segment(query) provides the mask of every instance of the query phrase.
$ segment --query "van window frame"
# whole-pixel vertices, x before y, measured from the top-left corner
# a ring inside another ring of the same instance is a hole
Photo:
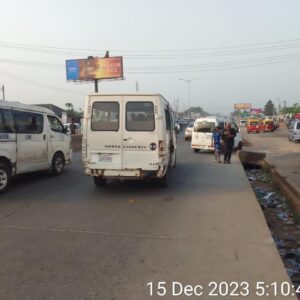
[[[155,117],[155,113],[154,108],[155,106],[153,102],[151,101],[127,101],[125,107],[125,125],[126,131],[131,132],[154,132],[156,130]],[[136,129],[134,130],[128,129],[127,124],[128,126],[127,109],[128,104],[132,104],[133,103],[148,103],[152,105],[153,113],[153,129],[150,130],[149,128],[148,130],[142,129],[140,130]]]
[[[13,118],[14,122],[14,127],[15,131],[17,134],[21,134],[34,135],[41,134],[44,132],[45,124],[44,118],[44,114],[40,112],[31,111],[15,109],[12,109]],[[34,130],[30,130],[30,128],[28,128],[28,132],[23,131],[25,130],[20,131],[19,124],[18,115],[20,115],[21,114],[30,114],[36,117],[41,117],[42,122],[42,126],[43,127],[39,128],[37,123],[36,125],[36,133]],[[37,130],[37,129],[41,129],[39,130]]]
[[[59,133],[66,134],[65,128],[60,120],[54,115],[47,115],[47,117],[49,124],[50,130],[54,132]],[[50,118],[56,119],[61,126],[62,127],[62,131],[54,130],[52,127],[51,129],[51,125]]]
[[[100,132],[104,131],[105,132],[118,132],[120,129],[120,103],[117,101],[95,101],[94,103],[93,101],[91,117],[90,128],[91,131]],[[117,104],[118,110],[118,124],[117,129],[93,129],[93,115],[94,105],[98,103],[109,104]]]
[[[2,108],[0,108],[0,113],[1,119],[3,123],[3,129],[2,131],[0,127],[0,133],[14,133],[16,132],[15,127],[14,117],[13,114],[12,109]],[[9,113],[7,114],[9,115],[11,124],[6,124],[6,120],[4,116],[5,113]],[[9,128],[9,130],[4,129],[6,128]]]

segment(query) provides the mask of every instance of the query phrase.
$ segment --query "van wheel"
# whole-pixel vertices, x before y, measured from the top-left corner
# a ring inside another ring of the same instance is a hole
[[[194,149],[196,148],[193,149],[195,153],[199,153],[200,150],[198,149]]]
[[[157,178],[157,183],[158,187],[162,187],[163,188],[168,187],[168,181],[170,169],[170,167],[168,167],[166,172],[164,176],[160,178]]]
[[[62,174],[64,169],[65,161],[63,154],[59,153],[56,153],[53,158],[51,166],[51,171],[52,175],[57,176]]]
[[[94,183],[97,187],[105,186],[107,182],[107,180],[101,177],[97,177],[95,176],[93,177]]]
[[[174,168],[176,167],[176,152],[175,150],[173,156],[172,154],[171,167]]]
[[[0,194],[4,193],[8,188],[10,183],[11,175],[9,167],[4,163],[0,163]]]

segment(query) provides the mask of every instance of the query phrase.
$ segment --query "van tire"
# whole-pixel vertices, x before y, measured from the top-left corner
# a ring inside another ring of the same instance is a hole
[[[163,188],[169,187],[168,186],[168,170],[165,175],[162,177],[157,179],[157,183],[158,187]]]
[[[101,177],[98,177],[94,176],[93,179],[94,183],[97,187],[101,187],[102,185],[102,187],[106,185],[107,181],[107,180]]]
[[[176,158],[176,150],[172,156],[171,163],[170,167],[171,166],[173,168],[177,167],[176,166],[177,159]]]
[[[199,153],[200,149],[197,149],[195,148],[193,149],[195,153]]]
[[[61,153],[56,153],[53,158],[52,160],[51,169],[51,174],[55,176],[61,175],[63,173],[65,164],[65,160],[63,154]]]
[[[10,184],[11,176],[11,174],[9,166],[5,163],[1,162],[0,165],[0,194],[5,193],[8,188]]]

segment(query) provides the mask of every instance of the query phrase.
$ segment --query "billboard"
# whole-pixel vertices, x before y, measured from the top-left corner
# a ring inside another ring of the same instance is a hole
[[[256,114],[260,114],[264,111],[260,108],[252,108],[250,111],[251,113]]]
[[[86,81],[98,79],[104,79],[123,78],[123,57],[109,57],[107,58],[94,58],[82,59],[66,60],[66,76],[68,81]]]
[[[234,104],[234,109],[238,110],[245,109],[251,109],[251,104],[249,103],[236,103],[238,104]]]

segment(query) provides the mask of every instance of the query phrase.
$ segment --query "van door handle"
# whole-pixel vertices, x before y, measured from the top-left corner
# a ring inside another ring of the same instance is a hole
[[[46,138],[46,134],[44,134],[43,137],[44,141]]]
[[[129,139],[125,138],[127,139],[123,139],[123,141],[127,141]]]

